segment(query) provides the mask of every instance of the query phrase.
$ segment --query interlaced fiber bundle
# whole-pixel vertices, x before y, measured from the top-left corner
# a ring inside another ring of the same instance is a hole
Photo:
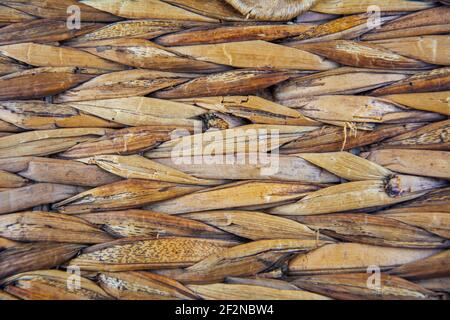
[[[29,299],[127,299],[318,300],[341,299],[445,299],[450,292],[450,11],[449,1],[369,0],[132,0],[0,0],[0,300]]]

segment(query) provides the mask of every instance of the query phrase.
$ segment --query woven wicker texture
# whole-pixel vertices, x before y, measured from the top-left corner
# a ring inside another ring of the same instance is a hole
[[[27,299],[151,299],[292,300],[364,299],[445,299],[450,292],[450,8],[447,1],[369,0],[211,0],[1,0],[0,5],[0,300]]]

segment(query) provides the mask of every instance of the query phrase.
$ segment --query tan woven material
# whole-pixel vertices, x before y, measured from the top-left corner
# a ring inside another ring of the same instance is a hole
[[[255,300],[404,299],[430,300],[447,298],[450,293],[450,12],[448,1],[368,0],[80,0],[3,0],[0,5],[0,300]],[[68,7],[76,5],[82,12],[78,27],[69,29]]]

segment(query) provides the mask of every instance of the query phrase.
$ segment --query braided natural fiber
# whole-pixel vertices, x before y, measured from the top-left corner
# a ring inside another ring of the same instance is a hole
[[[210,299],[326,300],[331,299],[443,299],[450,293],[450,57],[450,8],[447,1],[254,0],[0,0],[0,300],[29,299],[179,299],[183,300]]]

